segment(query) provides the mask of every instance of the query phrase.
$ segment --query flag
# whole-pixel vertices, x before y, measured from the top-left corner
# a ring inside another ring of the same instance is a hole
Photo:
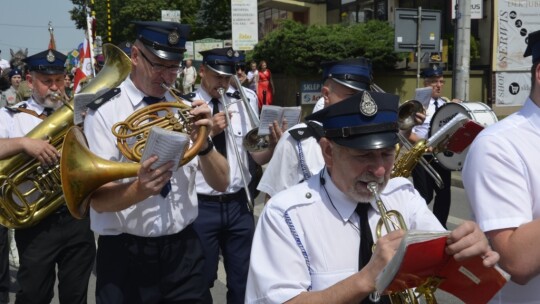
[[[80,90],[79,84],[84,78],[93,76],[93,68],[91,54],[91,45],[86,38],[82,47],[79,51],[79,64],[76,70],[74,79],[74,83],[73,92],[77,94]]]
[[[54,34],[52,28],[49,28],[50,34],[50,39],[48,49],[51,50],[56,50],[56,45],[54,37]]]

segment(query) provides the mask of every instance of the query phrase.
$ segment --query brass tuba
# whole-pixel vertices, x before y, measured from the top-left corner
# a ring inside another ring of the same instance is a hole
[[[377,238],[382,237],[382,230],[383,224],[387,233],[400,229],[406,231],[408,229],[402,215],[396,210],[387,210],[378,192],[378,186],[376,182],[370,182],[367,186],[368,190],[374,195],[378,210],[381,215],[376,227],[376,234]],[[426,283],[413,289],[406,289],[402,291],[392,293],[388,295],[392,304],[420,304],[419,297],[423,296],[425,300],[425,303],[432,304],[436,304],[437,302],[434,296],[434,293],[437,287],[435,281],[428,280]]]
[[[25,153],[22,153],[0,161],[0,224],[9,228],[26,228],[34,225],[63,205],[64,200],[61,183],[59,164],[52,168],[43,167],[38,161]],[[111,44],[105,44],[103,48],[106,55],[106,62],[103,70],[80,92],[89,93],[96,93],[103,89],[116,87],[129,74],[131,67],[131,60],[122,50]],[[62,150],[64,137],[69,127],[73,125],[74,114],[73,110],[74,102],[72,98],[46,119],[29,132],[26,137],[37,139],[49,139],[51,144],[58,150]]]
[[[74,127],[70,129],[65,137],[61,160],[61,171],[62,185],[67,206],[73,217],[81,219],[87,215],[89,207],[89,198],[94,191],[106,183],[124,178],[136,176],[140,166],[139,162],[151,128],[155,126],[183,133],[190,133],[193,128],[193,122],[198,118],[192,116],[189,112],[191,108],[176,94],[172,88],[164,86],[176,100],[176,102],[160,102],[140,109],[134,112],[124,121],[114,124],[111,131],[117,138],[117,147],[125,157],[138,163],[117,162],[106,160],[95,155],[88,149],[86,139],[80,128]],[[201,126],[196,141],[184,154],[179,165],[184,165],[194,158],[207,139],[208,133],[206,126]],[[177,110],[175,114],[173,109]]]

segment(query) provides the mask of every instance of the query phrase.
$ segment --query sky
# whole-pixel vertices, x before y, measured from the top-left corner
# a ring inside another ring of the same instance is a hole
[[[24,49],[28,48],[28,55],[32,55],[47,49],[50,38],[48,27],[49,21],[52,23],[57,50],[65,54],[70,51],[77,48],[80,43],[84,41],[84,31],[76,29],[75,24],[70,18],[69,10],[73,9],[73,3],[69,0],[54,0],[50,1],[38,0],[2,0],[0,4],[0,42],[1,58],[9,60],[11,57],[10,48],[15,52],[20,49]]]

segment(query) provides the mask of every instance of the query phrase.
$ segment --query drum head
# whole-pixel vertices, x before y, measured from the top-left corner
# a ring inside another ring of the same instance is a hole
[[[486,105],[484,103],[478,102],[454,103],[450,102],[439,108],[434,114],[430,123],[430,127],[429,136],[435,133],[447,123],[457,114],[461,113],[483,126],[485,127],[494,123],[497,122],[497,118],[493,111]],[[462,169],[465,158],[469,148],[468,147],[461,153],[454,153],[450,151],[442,151],[434,154],[441,165],[449,170],[454,170],[458,171]]]

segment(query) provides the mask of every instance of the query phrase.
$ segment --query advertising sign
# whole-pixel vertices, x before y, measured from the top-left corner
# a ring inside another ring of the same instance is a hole
[[[498,106],[514,106],[523,105],[530,93],[531,85],[531,76],[530,72],[498,72],[495,75],[496,94],[495,92],[495,104]]]
[[[494,32],[493,47],[494,52],[493,57],[492,67],[494,71],[529,71],[532,65],[530,57],[524,59],[523,54],[527,46],[526,41],[528,34],[540,29],[540,0],[517,1],[497,0],[495,3]]]
[[[181,14],[180,10],[163,10],[161,11],[162,17],[162,21],[176,22],[180,23],[181,21]]]
[[[258,18],[257,1],[249,0],[231,0],[231,14],[232,36],[233,49],[239,51],[244,51],[253,50],[254,46],[258,43]]]
[[[483,19],[483,11],[482,0],[470,0],[471,9],[470,11],[471,19]],[[452,19],[456,19],[456,5],[457,1],[456,0],[452,0]]]
[[[318,81],[303,81],[305,82],[301,82],[301,103],[304,105],[314,105],[320,97],[322,97],[321,91],[322,87],[322,82]]]
[[[203,56],[199,54],[199,52],[216,48],[223,48],[223,41],[221,40],[207,39],[202,39],[204,40],[195,41],[194,44],[194,59],[197,61],[201,61],[203,60]]]

